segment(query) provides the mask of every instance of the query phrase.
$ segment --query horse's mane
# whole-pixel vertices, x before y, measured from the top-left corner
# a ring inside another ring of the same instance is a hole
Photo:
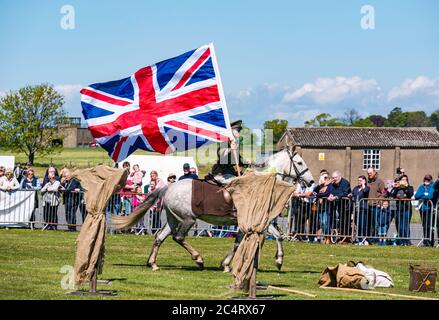
[[[269,161],[278,153],[283,150],[283,149],[278,151],[274,151],[270,154],[262,159],[257,159],[259,160],[252,163],[252,167],[257,168],[263,168],[268,166],[268,161]]]

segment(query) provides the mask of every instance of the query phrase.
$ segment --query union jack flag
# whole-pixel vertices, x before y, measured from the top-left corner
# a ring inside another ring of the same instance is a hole
[[[122,161],[138,148],[163,154],[195,148],[208,143],[227,141],[232,137],[230,123],[215,56],[213,44],[209,44],[167,60],[142,68],[129,77],[114,81],[93,84],[81,90],[81,98],[82,112],[93,137],[109,154],[114,161]]]

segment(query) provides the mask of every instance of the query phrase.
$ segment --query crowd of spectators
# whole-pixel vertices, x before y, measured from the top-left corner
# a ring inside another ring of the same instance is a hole
[[[166,181],[161,178],[156,170],[152,170],[149,175],[149,182],[143,183],[146,172],[140,169],[139,165],[136,164],[131,167],[130,163],[126,161],[122,165],[123,169],[129,171],[128,178],[126,184],[119,193],[113,195],[107,208],[107,217],[112,214],[121,215],[129,215],[139,206],[143,203],[150,193],[165,186],[177,182],[177,176],[173,173],[169,174]],[[142,220],[140,221],[136,228],[132,229],[128,232],[140,234],[151,233],[161,228],[162,224],[161,219],[162,203],[162,199],[158,199],[150,208],[150,212],[147,216],[150,220],[149,231]],[[187,163],[184,163],[183,168],[184,175],[180,176],[178,180],[187,179],[198,179],[196,168],[192,167]]]
[[[359,244],[372,244],[383,245],[387,244],[410,245],[410,227],[413,211],[413,200],[419,201],[416,206],[421,218],[425,246],[431,246],[435,243],[432,234],[434,215],[433,209],[439,197],[439,180],[435,181],[430,174],[425,175],[422,183],[415,191],[403,169],[398,170],[398,175],[391,183],[385,184],[374,168],[369,168],[366,175],[358,176],[357,185],[352,188],[348,180],[337,170],[331,173],[326,170],[321,170],[318,181],[307,188],[298,183],[292,203],[293,231],[299,240],[328,244],[332,242],[334,231],[340,236],[338,241],[342,243],[355,241]],[[81,184],[72,178],[70,170],[64,167],[60,172],[52,165],[48,167],[43,178],[38,180],[31,165],[27,164],[24,168],[18,167],[13,170],[0,167],[0,191],[10,192],[21,190],[31,190],[40,191],[45,229],[54,230],[58,228],[58,208],[63,204],[68,230],[76,231],[78,208],[83,222],[87,214]],[[148,195],[155,190],[182,179],[198,179],[197,170],[186,162],[183,166],[184,174],[177,179],[176,174],[169,174],[165,182],[154,169],[149,174],[149,179],[145,179],[146,173],[137,163],[132,166],[129,162],[124,162],[122,167],[129,172],[126,184],[118,193],[113,195],[106,209],[107,215],[129,215],[144,202]],[[150,209],[150,229],[146,230],[143,220],[132,232],[142,233],[153,232],[161,227],[161,217],[162,202],[160,198]],[[393,220],[396,228],[395,241],[389,240],[389,228]],[[35,211],[40,205],[37,193],[35,193],[35,202],[30,221],[35,222]],[[356,237],[351,237],[355,231]]]
[[[343,177],[339,171],[335,171],[331,174],[326,170],[321,170],[318,182],[305,189],[298,183],[294,196],[292,206],[293,227],[298,239],[312,242],[331,243],[334,235],[341,235],[337,243],[355,243],[363,245],[375,244],[380,245],[392,244],[405,246],[410,245],[410,227],[413,211],[413,201],[417,201],[416,208],[420,214],[423,231],[423,246],[433,246],[434,240],[432,229],[434,221],[432,209],[439,197],[439,179],[435,182],[430,174],[425,175],[422,183],[415,191],[403,169],[398,169],[398,175],[391,184],[386,185],[374,168],[369,168],[366,175],[359,175],[357,185],[352,188],[348,180]],[[389,239],[389,227],[394,220],[396,229],[395,240]],[[355,230],[357,237],[352,237]]]
[[[35,171],[29,162],[24,166],[19,164],[13,169],[7,169],[0,165],[0,190],[6,192],[12,192],[20,190],[35,190],[35,200],[30,219],[31,225],[35,223],[35,215],[36,209],[41,207],[43,213],[42,217],[45,230],[57,230],[59,225],[59,206],[64,205],[65,220],[69,231],[76,231],[76,226],[85,220],[87,214],[81,184],[73,178],[69,169],[64,167],[60,172],[55,166],[50,165],[41,179],[35,176]],[[129,172],[126,184],[117,194],[113,195],[106,209],[106,214],[129,215],[144,201],[148,195],[156,189],[177,181],[177,177],[174,173],[169,174],[166,181],[161,178],[155,169],[150,172],[148,183],[144,184],[146,172],[137,164],[131,166],[129,162],[124,162],[122,167]],[[161,227],[160,214],[162,204],[160,199],[151,208],[150,216],[152,220],[152,231]],[[183,169],[184,173],[178,180],[198,178],[196,169],[185,162]],[[144,225],[142,221],[139,227],[142,231],[138,234],[144,234]],[[78,210],[83,221],[77,221],[77,215]],[[37,195],[41,194],[41,204]]]

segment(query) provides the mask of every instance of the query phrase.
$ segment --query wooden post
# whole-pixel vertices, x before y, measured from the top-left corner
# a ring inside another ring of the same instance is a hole
[[[252,273],[252,274],[249,281],[249,290],[248,294],[249,298],[254,299],[256,298],[256,269],[254,266]]]
[[[97,269],[95,269],[92,278],[91,276],[90,285],[90,293],[96,293],[97,291]]]
[[[259,245],[258,247],[254,257],[254,263],[252,272],[251,276],[249,280],[248,286],[249,290],[248,294],[249,298],[254,299],[256,299],[256,274],[258,266],[259,256]]]
[[[239,158],[237,154],[237,150],[236,149],[232,149],[232,151],[236,164],[238,175],[239,176],[241,176],[239,162]]]

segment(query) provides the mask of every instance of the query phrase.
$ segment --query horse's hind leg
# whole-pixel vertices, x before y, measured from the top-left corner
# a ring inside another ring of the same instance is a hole
[[[277,245],[277,251],[275,257],[276,259],[275,264],[279,271],[281,270],[283,263],[283,251],[282,240],[283,240],[282,236],[277,228],[272,224],[270,224],[267,231],[270,234],[276,239]]]
[[[165,240],[171,233],[171,228],[168,222],[156,233],[155,237],[151,251],[150,255],[148,259],[147,266],[151,267],[153,271],[155,271],[159,270],[159,268],[156,263],[157,259],[158,252],[161,245]]]
[[[204,261],[200,253],[195,250],[185,239],[185,237],[190,229],[194,224],[197,220],[190,218],[189,218],[180,222],[179,228],[175,235],[173,235],[173,240],[183,247],[184,248],[191,254],[192,260],[194,260],[201,269],[204,268]]]

